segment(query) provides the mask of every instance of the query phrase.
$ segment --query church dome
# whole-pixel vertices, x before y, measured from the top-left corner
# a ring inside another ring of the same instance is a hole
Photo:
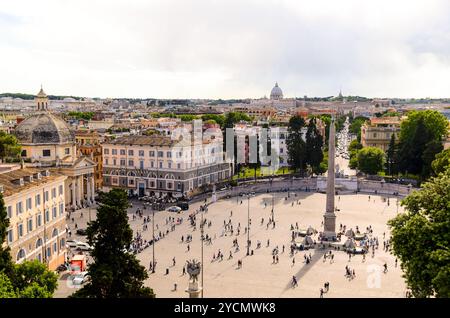
[[[63,119],[50,113],[42,113],[40,114],[32,115],[21,122],[14,131],[14,134],[22,145],[33,144],[60,144],[75,143],[75,138],[74,133]]]
[[[278,83],[275,83],[275,86],[272,88],[270,96],[270,99],[273,99],[278,100],[283,98],[283,93],[281,89],[278,85]]]

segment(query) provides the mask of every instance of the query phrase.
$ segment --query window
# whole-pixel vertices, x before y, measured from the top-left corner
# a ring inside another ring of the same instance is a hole
[[[161,162],[159,162],[159,168],[163,168],[163,163]]]
[[[25,258],[26,256],[25,250],[24,249],[20,249],[17,255],[17,261],[19,261]]]
[[[60,210],[59,214],[62,215],[64,212],[64,205],[65,204],[61,203],[59,209]]]
[[[110,164],[108,163],[108,159],[106,157],[105,161],[105,165],[106,165]]]
[[[58,208],[54,207],[52,209],[52,217],[53,219],[57,217],[57,209]]]
[[[53,243],[53,252],[56,253],[57,251],[57,243],[55,243],[57,242]]]
[[[134,161],[133,160],[129,160],[128,162],[128,166],[134,166]]]
[[[44,149],[43,152],[43,157],[50,157],[51,153],[51,150],[49,149]]]
[[[150,182],[150,187],[153,187],[151,188],[155,187],[155,182],[153,181]]]
[[[139,156],[142,157],[144,156],[144,150],[139,150]]]
[[[177,165],[177,169],[181,169],[181,164],[179,162]]]
[[[53,188],[52,191],[52,199],[56,198],[56,188]]]
[[[109,154],[109,148],[105,148],[104,150],[104,154],[107,155]]]
[[[112,155],[117,155],[117,149],[112,149]]]
[[[130,185],[134,185],[134,180],[132,179],[130,179],[129,182]]]
[[[65,240],[63,237],[60,241],[60,249],[63,249],[65,245]]]
[[[70,154],[70,148],[65,148],[65,154],[68,155]]]
[[[23,209],[22,202],[17,202],[16,205],[16,215],[18,215],[22,213],[23,211]]]
[[[169,158],[173,157],[170,155],[172,154],[169,150],[166,154],[168,158]]]
[[[163,157],[164,155],[163,151],[158,151],[158,157]]]
[[[35,197],[35,206],[39,206],[41,204],[40,201],[40,194],[37,194]]]
[[[51,247],[47,247],[47,258],[49,259],[51,256]]]
[[[141,170],[144,169],[144,161],[141,160],[140,163],[140,168]]]
[[[49,195],[48,191],[45,191],[44,194],[44,203],[49,201]]]
[[[170,162],[168,162],[168,168],[171,169],[172,167],[172,163]]]
[[[172,189],[172,183],[168,182],[170,183],[167,183],[167,189]]]
[[[32,200],[31,198],[27,198],[26,203],[26,209],[27,211],[31,209],[32,207]]]
[[[49,211],[47,208],[45,211],[45,222],[49,222],[50,218],[49,217]]]
[[[7,208],[7,212],[8,218],[11,218],[12,216],[12,206],[8,206]]]
[[[116,166],[117,164],[117,163],[116,159],[113,159],[113,165]]]
[[[149,151],[149,155],[150,157],[154,157],[155,155],[155,151]]]
[[[63,195],[63,185],[60,185],[59,188],[59,195]]]
[[[133,156],[134,154],[134,150],[130,150],[132,149],[128,150],[128,154],[129,156]]]
[[[154,161],[151,161],[151,168],[155,167],[154,166]]]
[[[120,155],[126,155],[126,150],[124,149],[120,149]]]
[[[28,233],[32,231],[33,229],[33,222],[32,218],[29,218],[27,221],[27,229]]]
[[[42,224],[42,214],[38,214],[36,217],[36,227],[40,227]]]
[[[18,236],[19,238],[23,236],[23,225],[24,224],[20,223],[18,225]]]

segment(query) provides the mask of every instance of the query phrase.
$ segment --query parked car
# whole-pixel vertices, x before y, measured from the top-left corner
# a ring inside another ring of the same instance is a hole
[[[171,212],[180,212],[181,210],[181,208],[177,206],[172,206],[168,208],[168,211]]]
[[[79,235],[83,236],[87,235],[87,233],[86,229],[77,229],[76,234]]]
[[[80,242],[75,240],[67,240],[66,242],[66,246],[70,248],[76,248]]]
[[[189,208],[189,203],[187,202],[178,202],[177,205],[179,207],[183,210],[188,210]]]
[[[85,272],[81,272],[75,275],[74,276],[72,281],[74,285],[80,285],[86,282],[89,276],[87,271],[83,271]]]
[[[78,242],[77,247],[78,250],[85,251],[90,251],[94,249],[87,243],[83,242],[82,242]]]

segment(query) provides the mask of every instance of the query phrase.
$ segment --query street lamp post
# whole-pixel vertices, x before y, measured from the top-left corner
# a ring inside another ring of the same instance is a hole
[[[248,205],[248,217],[247,222],[248,220],[247,233],[247,256],[251,255],[250,254],[250,236],[249,238],[250,232],[250,220],[249,216],[250,208],[250,194],[247,195]]]
[[[154,231],[155,227],[154,228],[155,222],[154,210],[151,205],[151,204],[149,205],[152,210],[152,234],[153,238],[152,247],[153,260],[152,273],[155,273],[155,235]]]
[[[272,222],[274,222],[274,192],[272,192],[272,211],[271,209],[272,217]]]
[[[203,274],[204,270],[204,255],[203,251],[204,239],[204,226],[203,215],[204,211],[205,210],[201,211],[201,223],[200,227],[201,231],[201,287],[202,285],[201,292],[201,298],[203,298],[204,284]]]

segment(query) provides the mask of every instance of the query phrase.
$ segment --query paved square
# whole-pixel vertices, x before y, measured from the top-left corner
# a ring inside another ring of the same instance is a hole
[[[404,297],[406,289],[399,263],[395,268],[395,257],[383,249],[383,232],[389,239],[389,233],[386,222],[397,214],[396,198],[391,196],[389,207],[385,197],[365,194],[336,196],[337,214],[337,230],[340,223],[354,229],[358,226],[362,231],[371,224],[374,237],[378,237],[380,245],[373,258],[369,251],[364,262],[361,255],[354,255],[350,261],[346,253],[335,251],[333,263],[323,258],[324,250],[299,251],[294,255],[295,265],[290,254],[291,233],[290,226],[297,222],[300,228],[306,229],[309,225],[320,231],[325,205],[326,194],[307,192],[290,193],[287,199],[288,192],[274,193],[275,228],[266,225],[271,214],[272,194],[260,194],[250,199],[250,216],[251,220],[250,235],[254,256],[246,256],[246,234],[248,202],[246,198],[234,198],[222,200],[212,204],[204,215],[205,219],[212,222],[211,227],[205,226],[205,233],[212,237],[212,245],[204,243],[204,297],[318,297],[325,282],[330,282],[330,289],[323,297]],[[152,287],[158,297],[189,297],[185,290],[188,285],[188,274],[182,276],[182,269],[188,259],[201,259],[201,246],[199,222],[195,231],[188,220],[188,214],[199,208],[202,203],[191,204],[189,211],[184,211],[179,214],[165,211],[155,212],[156,235],[169,229],[169,234],[155,244],[156,273],[151,274],[145,285]],[[139,230],[145,239],[151,239],[152,231],[152,222],[148,223],[148,229],[143,232],[143,219],[132,220],[132,213],[139,207],[135,204],[130,210],[130,223],[135,233]],[[142,265],[148,268],[152,258],[152,246],[137,255]],[[183,222],[172,232],[166,222],[167,217],[183,217]],[[231,219],[235,233],[222,236],[224,222]],[[345,265],[355,271],[356,277],[350,280],[345,277]],[[280,251],[278,264],[273,264],[272,251],[277,245]],[[71,291],[61,286],[55,296],[64,297]],[[193,238],[189,245],[181,242],[181,237],[190,234]],[[213,254],[217,255],[219,249],[224,255],[223,260],[213,260]],[[236,238],[241,250],[235,253],[232,242]],[[297,277],[298,287],[292,289],[291,282],[293,275]],[[83,219],[77,218],[78,227],[84,227],[83,221],[87,219],[86,211]],[[312,262],[305,265],[304,254],[312,256]],[[240,258],[243,263],[242,269],[237,269],[237,262]],[[388,273],[383,273],[383,263],[388,264]],[[257,241],[261,241],[261,248],[256,248]],[[240,222],[240,234],[237,236],[237,229]],[[152,214],[147,209],[143,216]],[[230,250],[234,258],[229,259]],[[173,267],[173,257],[177,262]],[[267,248],[267,239],[271,242]],[[175,282],[178,288],[174,292]],[[404,211],[399,206],[399,213]],[[282,250],[283,244],[285,248],[284,254]],[[169,274],[165,275],[168,267]]]

